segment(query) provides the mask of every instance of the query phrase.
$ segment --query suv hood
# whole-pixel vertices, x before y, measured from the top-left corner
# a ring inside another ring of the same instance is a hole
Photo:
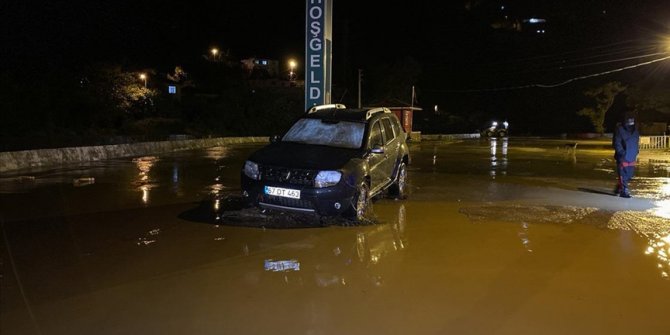
[[[285,142],[273,143],[257,151],[251,155],[249,159],[262,165],[269,165],[302,169],[325,170],[334,170],[341,169],[347,162],[353,158],[362,158],[362,154],[361,150],[330,147],[324,146]]]

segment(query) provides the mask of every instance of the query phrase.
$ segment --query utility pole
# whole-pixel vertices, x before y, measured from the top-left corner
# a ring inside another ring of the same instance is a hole
[[[362,108],[361,104],[361,100],[362,74],[363,70],[362,69],[358,69],[358,107],[359,109]]]

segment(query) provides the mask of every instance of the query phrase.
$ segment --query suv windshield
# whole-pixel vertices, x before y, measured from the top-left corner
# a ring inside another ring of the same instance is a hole
[[[344,121],[337,121],[331,122],[318,119],[310,119],[304,118],[297,121],[285,135],[282,140],[288,142],[294,142],[310,144],[322,145],[345,148],[356,149],[361,148],[365,127],[364,123]]]

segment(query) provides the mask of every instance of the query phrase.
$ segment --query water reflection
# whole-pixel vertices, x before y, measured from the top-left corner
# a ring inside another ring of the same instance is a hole
[[[132,182],[136,189],[141,192],[141,199],[144,205],[148,205],[150,202],[150,191],[157,185],[152,182],[154,181],[151,177],[151,170],[159,160],[159,158],[154,156],[146,156],[133,159],[133,161],[136,165],[139,171],[138,175]]]
[[[263,269],[272,281],[280,280],[287,285],[313,285],[320,288],[333,287],[344,287],[355,283],[379,287],[384,285],[384,274],[382,270],[392,268],[389,264],[380,265],[397,261],[398,253],[407,248],[407,241],[405,237],[406,219],[407,214],[404,203],[397,206],[397,214],[393,215],[392,222],[378,224],[370,226],[345,228],[355,231],[346,233],[348,239],[339,239],[333,243],[322,241],[317,243],[307,242],[293,242],[282,245],[290,247],[292,252],[283,254],[280,249],[262,260]],[[246,255],[250,255],[249,246],[245,245],[242,252]],[[304,249],[304,253],[296,255],[294,249]],[[280,276],[275,275],[276,272],[281,272]]]
[[[208,158],[212,159],[216,161],[220,160],[229,156],[231,150],[227,147],[221,146],[218,147],[214,147],[207,149],[206,156]]]
[[[645,253],[647,255],[652,255],[656,257],[657,261],[657,266],[660,272],[662,278],[669,279],[670,273],[670,234],[666,235],[662,235],[654,234],[650,240],[650,244]]]
[[[649,174],[655,176],[657,176],[670,177],[670,161],[649,159]]]
[[[527,252],[532,253],[533,251],[531,244],[531,242],[529,236],[529,227],[528,223],[524,222],[522,222],[521,227],[520,231],[519,229],[518,235],[524,248],[525,248]]]
[[[498,155],[498,144],[499,142],[497,138],[490,138],[490,171],[489,173],[492,179],[495,179],[498,174],[505,175],[507,174],[507,170],[508,160],[507,156],[508,152],[508,138],[502,138],[500,142],[501,146],[501,153],[499,158]]]
[[[142,202],[145,204],[149,204],[150,196],[151,185],[143,185],[139,187],[142,193]]]
[[[656,207],[651,211],[657,216],[662,217],[660,218],[670,219],[670,200],[666,199],[667,200],[663,200],[655,202]]]
[[[178,197],[182,197],[185,195],[184,192],[184,183],[182,180],[182,167],[180,163],[176,162],[173,163],[172,172],[172,190],[174,194]]]
[[[214,184],[208,186],[207,189],[208,193],[213,196],[213,209],[216,213],[216,219],[217,221],[221,219],[220,213],[221,211],[221,201],[225,196],[224,191],[226,187],[221,183],[223,176],[224,172],[222,171],[225,166],[218,166],[219,175],[214,179]],[[228,147],[220,146],[207,149],[206,156],[208,158],[214,160],[215,164],[219,165],[219,161],[229,156],[230,150]]]
[[[645,255],[656,257],[656,264],[662,278],[666,279],[670,279],[670,212],[670,199],[660,201],[656,202],[657,208],[646,211],[623,211],[614,213],[607,226],[612,229],[630,230],[647,241],[648,245],[645,251]]]
[[[670,233],[667,232],[670,228],[665,226],[666,232],[654,233],[649,235],[649,246],[645,252],[646,255],[654,255],[658,261],[657,266],[663,279],[670,279],[670,261],[669,257],[670,253]],[[670,178],[655,178],[655,187],[658,191],[658,198],[664,199],[655,202],[656,207],[652,210],[653,214],[661,218],[670,220]]]

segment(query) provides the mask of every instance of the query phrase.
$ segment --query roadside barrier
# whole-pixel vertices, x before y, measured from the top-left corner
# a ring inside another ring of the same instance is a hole
[[[661,136],[640,136],[640,149],[666,149],[670,147],[670,136],[663,135]]]
[[[82,162],[98,161],[126,157],[130,157],[161,153],[220,146],[232,144],[269,142],[269,137],[229,137],[227,138],[219,138],[184,140],[149,142],[126,144],[80,147],[74,147],[4,152],[0,152],[0,173],[29,168],[61,165]]]

